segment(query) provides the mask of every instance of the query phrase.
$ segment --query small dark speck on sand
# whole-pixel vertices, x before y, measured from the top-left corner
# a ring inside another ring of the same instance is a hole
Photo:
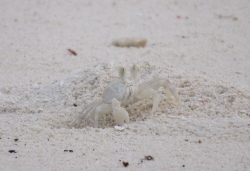
[[[145,156],[145,159],[148,160],[153,160],[155,159],[151,156]]]
[[[125,161],[122,162],[124,167],[126,167],[130,164],[127,162],[123,162]]]
[[[72,55],[77,56],[77,54],[74,50],[70,49],[67,50],[72,54]]]
[[[7,152],[12,153],[16,153],[16,151],[14,150],[10,150]]]

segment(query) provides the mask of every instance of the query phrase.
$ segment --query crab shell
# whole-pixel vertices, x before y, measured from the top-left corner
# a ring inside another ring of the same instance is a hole
[[[103,95],[103,102],[109,104],[113,103],[112,102],[112,98],[113,100],[114,98],[121,102],[122,105],[126,105],[131,103],[134,102],[136,95],[138,91],[138,86],[137,84],[133,84],[130,80],[126,80],[126,82],[122,81],[121,79],[117,79],[109,84],[104,90]]]

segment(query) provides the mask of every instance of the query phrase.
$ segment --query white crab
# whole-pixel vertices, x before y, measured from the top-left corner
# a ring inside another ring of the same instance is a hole
[[[74,128],[79,128],[84,117],[85,117],[85,127],[87,124],[89,117],[94,117],[94,127],[97,128],[98,126],[98,118],[105,114],[111,113],[113,110],[113,116],[115,120],[116,124],[121,126],[125,123],[129,123],[129,116],[126,110],[122,106],[126,106],[133,103],[144,100],[148,98],[153,96],[153,105],[152,109],[151,114],[156,110],[159,104],[160,100],[159,94],[157,91],[160,87],[164,88],[169,99],[173,95],[178,104],[179,109],[181,102],[180,98],[177,92],[168,79],[157,78],[140,84],[137,83],[136,78],[138,71],[137,65],[133,65],[131,69],[131,78],[126,78],[125,68],[120,68],[119,72],[120,78],[113,80],[104,90],[103,95],[103,99],[99,101],[90,103],[91,104],[86,105],[82,112],[76,120],[74,124]]]

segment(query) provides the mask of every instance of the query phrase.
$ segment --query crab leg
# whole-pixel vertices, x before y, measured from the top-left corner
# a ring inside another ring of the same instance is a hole
[[[172,85],[168,79],[154,79],[150,81],[149,81],[138,86],[138,93],[139,95],[142,94],[143,91],[147,90],[152,89],[156,91],[161,87],[163,87],[169,99],[171,98],[171,95],[174,97],[178,104],[178,109],[179,109],[181,105],[181,101],[179,96],[176,90]]]
[[[102,104],[102,101],[96,101],[98,102],[93,102],[85,106],[81,112],[79,113],[81,113],[76,120],[74,124],[75,128],[79,128],[81,123],[83,119],[90,111],[94,109],[101,104]],[[85,113],[84,110],[87,109],[87,110]]]
[[[85,119],[84,126],[87,126],[88,122],[89,116],[93,116],[94,111],[95,113],[96,107],[94,107],[90,109],[86,112],[86,118]]]
[[[112,112],[112,108],[111,104],[103,104],[99,106],[98,106],[95,111],[94,116],[94,127],[97,128],[98,128],[98,117],[103,115],[106,114],[110,113]],[[92,115],[92,112],[89,114],[87,115]],[[88,119],[88,116],[87,117]]]
[[[85,119],[85,126],[87,125],[89,117],[94,117],[94,127],[97,128],[98,128],[98,118],[105,114],[111,113],[112,111],[112,109],[111,104],[101,104],[100,106],[100,100],[99,102],[95,102],[90,104],[89,106],[88,104],[89,110],[88,108],[86,112],[85,112],[80,115],[79,116],[75,123],[75,127],[78,128],[79,128],[84,117],[85,116],[86,116]]]
[[[153,106],[151,111],[151,115],[155,112],[159,105],[160,101],[160,97],[159,93],[155,91],[153,99]]]
[[[147,99],[153,96],[153,106],[151,112],[152,115],[156,110],[158,107],[160,100],[160,96],[158,92],[153,89],[144,89],[141,93],[140,91],[140,95],[139,93],[136,98],[136,102],[139,101]]]

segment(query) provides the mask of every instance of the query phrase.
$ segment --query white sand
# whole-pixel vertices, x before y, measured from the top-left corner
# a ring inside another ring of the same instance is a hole
[[[133,170],[249,170],[250,166],[250,55],[250,19],[250,4],[248,0],[209,1],[142,1],[102,1],[98,2],[88,1],[17,1],[1,0],[0,5],[0,118],[0,170]],[[176,104],[174,100],[167,100],[166,94],[159,90],[162,99],[159,107],[153,115],[149,115],[152,105],[152,99],[136,103],[133,109],[128,109],[130,116],[130,124],[121,132],[114,129],[114,121],[111,114],[99,119],[100,129],[93,128],[93,120],[86,128],[72,129],[71,126],[85,104],[101,99],[103,89],[109,81],[118,75],[118,68],[124,65],[127,69],[133,64],[140,66],[140,77],[143,82],[157,75],[168,78],[177,89],[183,102],[180,113],[176,112]],[[148,43],[145,48],[121,48],[112,46],[111,42],[115,37],[147,37]],[[153,161],[141,160],[146,155],[152,155]],[[75,50],[78,56],[70,54],[68,48]],[[130,162],[126,169],[121,162]],[[13,149],[17,153],[9,153]]]

